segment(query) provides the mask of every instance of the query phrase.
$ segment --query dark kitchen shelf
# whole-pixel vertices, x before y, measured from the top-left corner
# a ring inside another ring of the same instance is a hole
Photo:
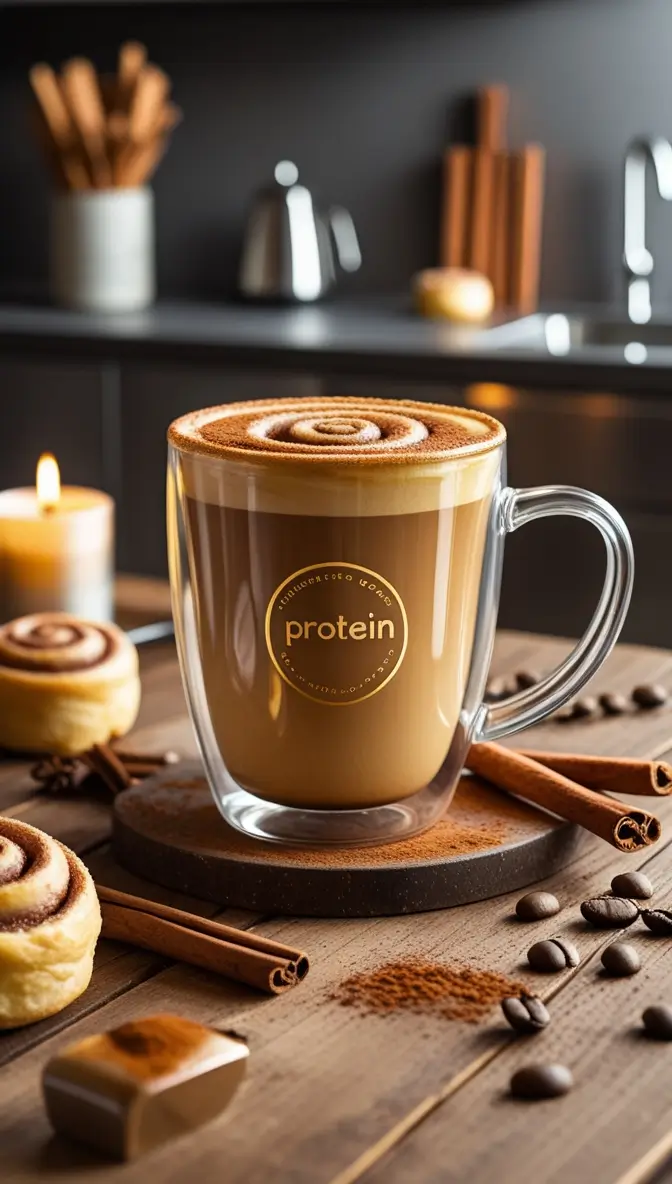
[[[625,362],[622,350],[614,348],[576,352],[560,358],[523,348],[496,349],[488,344],[487,333],[423,319],[413,314],[406,300],[382,299],[341,301],[310,307],[263,307],[238,304],[163,302],[144,313],[97,315],[57,309],[41,304],[0,303],[0,353],[25,354],[27,349],[60,356],[101,359],[146,358],[311,374],[352,374],[428,383],[490,381],[525,386],[670,393],[672,350],[660,351],[642,367]]]

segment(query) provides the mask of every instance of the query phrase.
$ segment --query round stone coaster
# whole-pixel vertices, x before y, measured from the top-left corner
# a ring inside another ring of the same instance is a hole
[[[428,831],[409,839],[387,845],[336,849],[289,848],[248,838],[228,826],[213,803],[201,766],[194,762],[168,767],[115,799],[113,840],[115,856],[129,870],[159,884],[224,905],[278,913],[332,917],[392,915],[430,910],[468,903],[524,887],[561,869],[576,855],[585,832],[490,787],[474,777],[463,776],[448,815]]]

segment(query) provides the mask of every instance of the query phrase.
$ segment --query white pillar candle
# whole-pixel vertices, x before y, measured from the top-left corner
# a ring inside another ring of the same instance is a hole
[[[114,501],[106,494],[93,489],[71,486],[61,487],[56,463],[52,457],[44,456],[38,466],[38,488],[19,488],[0,492],[0,621],[42,611],[64,611],[85,619],[97,621],[111,620],[113,610]]]

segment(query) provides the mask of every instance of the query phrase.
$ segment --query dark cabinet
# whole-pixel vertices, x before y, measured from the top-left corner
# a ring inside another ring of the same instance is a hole
[[[672,485],[669,480],[669,457],[672,451],[672,407],[661,398],[600,393],[521,390],[484,383],[465,389],[465,402],[495,414],[507,427],[509,480],[516,487],[558,483],[585,487],[607,498],[623,515],[632,536],[635,555],[635,582],[630,611],[623,632],[623,640],[672,647],[672,620],[669,615],[667,589],[672,572]],[[507,540],[500,618],[500,625],[571,636],[583,633],[596,606],[604,575],[605,551],[598,533],[586,523],[571,518],[551,518],[524,527]]]
[[[121,378],[121,449],[123,460],[123,489],[119,511],[121,561],[125,570],[143,574],[164,576],[167,570],[165,512],[166,433],[171,420],[190,411],[222,403],[258,398],[314,394],[321,388],[317,380],[303,376],[281,375],[192,366],[172,366],[149,363],[124,367]]]
[[[0,435],[0,468],[2,488],[34,484],[36,463],[42,451],[51,451],[57,456],[63,483],[105,488],[114,493],[114,466],[112,461],[114,426],[108,422],[114,419],[114,377],[102,365],[59,361],[1,358],[0,363],[0,394],[2,409],[2,431]]]
[[[165,509],[166,430],[170,422],[184,412],[216,404],[255,398],[331,394],[410,398],[480,407],[503,421],[509,434],[509,480],[517,486],[556,483],[583,485],[610,499],[622,513],[632,532],[636,561],[635,590],[623,637],[629,641],[672,646],[672,623],[667,610],[667,588],[672,576],[672,488],[667,477],[667,458],[672,451],[672,408],[664,399],[609,394],[516,389],[494,384],[413,384],[352,374],[337,378],[235,369],[224,366],[135,361],[121,364],[7,356],[0,360],[3,430],[0,436],[1,487],[32,483],[39,452],[50,449],[58,457],[64,482],[107,489],[117,500],[119,569],[158,577],[166,574]],[[516,532],[507,542],[500,616],[502,626],[571,636],[583,632],[595,607],[604,574],[604,550],[595,529],[575,519],[545,519]]]

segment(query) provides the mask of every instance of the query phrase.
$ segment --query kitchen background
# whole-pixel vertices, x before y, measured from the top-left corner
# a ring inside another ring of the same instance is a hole
[[[32,4],[20,1],[0,8],[0,294],[0,380],[6,427],[0,447],[2,485],[27,484],[42,448],[57,452],[65,480],[107,488],[119,502],[119,563],[123,569],[160,575],[165,569],[162,501],[165,426],[176,414],[195,406],[246,396],[297,392],[390,393],[478,404],[480,378],[491,385],[480,394],[511,430],[510,475],[516,485],[562,481],[589,486],[613,500],[626,516],[635,538],[638,576],[626,638],[672,645],[665,590],[672,573],[672,498],[666,469],[672,435],[663,374],[650,386],[646,371],[594,365],[579,378],[549,356],[526,381],[513,382],[511,365],[472,362],[468,385],[460,359],[429,346],[433,364],[391,356],[374,365],[365,342],[338,366],[283,353],[283,342],[239,357],[233,345],[204,348],[196,323],[207,315],[201,303],[231,300],[245,221],[255,191],[270,179],[277,159],[291,158],[317,199],[347,205],[357,225],[364,261],[361,271],[339,283],[338,303],[359,300],[384,312],[388,301],[408,295],[412,273],[437,263],[442,151],[448,142],[473,137],[467,95],[484,82],[502,82],[511,87],[510,138],[513,145],[539,140],[547,150],[541,301],[563,310],[577,302],[625,302],[622,257],[623,158],[628,142],[639,133],[672,135],[672,9],[666,0],[503,0],[499,3],[439,4],[273,3]],[[77,53],[91,58],[100,70],[112,69],[122,40],[140,39],[173,81],[173,96],[185,114],[155,180],[159,297],[191,303],[176,306],[180,354],[143,318],[104,332],[83,317],[30,320],[30,309],[46,301],[48,181],[29,123],[28,69],[39,59],[57,65]],[[559,521],[529,527],[509,541],[501,619],[504,625],[563,633],[580,633],[595,602],[602,576],[602,554],[591,529],[580,523]],[[657,262],[652,290],[660,314],[672,296],[672,207],[651,199],[646,233]]]
[[[270,177],[277,159],[295,159],[305,183],[326,201],[344,203],[353,213],[365,253],[365,267],[347,285],[357,292],[406,292],[412,272],[437,262],[441,150],[448,139],[462,140],[470,131],[464,96],[486,81],[505,82],[511,87],[511,142],[541,141],[548,152],[541,297],[554,302],[608,300],[622,294],[621,253],[622,161],[627,142],[640,132],[672,134],[672,9],[666,0],[504,0],[497,3],[442,4],[272,3],[16,5],[0,8],[0,278],[14,290],[46,283],[47,188],[42,163],[28,127],[28,68],[39,59],[56,64],[78,53],[92,58],[101,70],[113,68],[121,41],[137,37],[172,78],[175,98],[186,115],[156,178],[159,290],[163,296],[222,297],[233,293],[242,228],[254,191]],[[659,300],[672,299],[672,238],[669,208],[652,202],[648,221],[657,259]]]

